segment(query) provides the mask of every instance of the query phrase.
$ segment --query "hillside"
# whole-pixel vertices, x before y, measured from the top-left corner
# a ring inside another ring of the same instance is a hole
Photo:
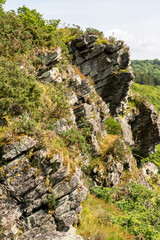
[[[160,118],[153,106],[141,96],[137,95],[137,92],[142,93],[137,84],[133,84],[133,91],[131,94],[131,87],[134,77],[130,62],[129,47],[122,41],[117,41],[112,37],[104,38],[103,33],[96,29],[88,28],[84,33],[79,26],[61,27],[60,20],[53,19],[46,21],[41,14],[24,6],[18,9],[17,14],[13,11],[6,12],[2,9],[4,1],[0,0],[0,101],[0,239],[9,240],[120,240],[138,239],[155,240],[160,239],[160,213],[159,208],[160,204],[159,191],[160,186],[159,167],[159,150],[155,151],[160,141]]]
[[[152,60],[132,60],[132,64],[131,64],[134,71],[135,77],[135,82],[140,84],[151,85],[155,86],[160,85],[160,60],[156,59]]]

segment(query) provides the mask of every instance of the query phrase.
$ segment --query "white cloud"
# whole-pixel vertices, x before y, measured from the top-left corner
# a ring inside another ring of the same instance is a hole
[[[123,41],[129,42],[127,41],[132,41],[134,40],[134,36],[133,35],[128,33],[129,32],[118,30],[120,29],[113,29],[105,33],[105,35],[106,37],[113,36],[118,39],[125,40]]]
[[[131,50],[131,55],[132,59],[149,59],[160,58],[160,54],[159,56],[160,50],[160,38],[157,37],[159,36],[143,37],[142,37],[139,35],[136,36],[128,32],[117,29],[113,29],[105,33],[105,35],[106,37],[113,36],[117,39],[120,39],[125,41],[130,48]]]

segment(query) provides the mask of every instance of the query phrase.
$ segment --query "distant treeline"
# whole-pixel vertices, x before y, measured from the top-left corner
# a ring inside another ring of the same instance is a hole
[[[144,85],[150,85],[155,86],[160,85],[160,60],[156,59],[152,60],[132,60],[132,67],[134,71],[135,78],[135,82]]]

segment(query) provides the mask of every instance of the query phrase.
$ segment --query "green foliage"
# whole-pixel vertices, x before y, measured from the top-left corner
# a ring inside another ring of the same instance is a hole
[[[99,39],[103,39],[104,38],[104,34],[103,31],[99,31],[98,29],[90,28],[86,28],[85,33],[85,34],[92,35],[96,35]]]
[[[107,119],[104,124],[106,125],[106,127],[107,133],[115,135],[122,135],[122,130],[121,126],[118,121],[116,121],[114,117],[111,117]]]
[[[133,60],[132,63],[132,67],[134,71],[135,77],[135,82],[139,83],[140,84],[150,85],[157,86],[155,85],[160,85],[160,60],[156,59],[152,60]]]
[[[151,154],[146,158],[141,159],[142,162],[152,162],[157,165],[159,173],[160,171],[160,146],[159,144],[156,148],[156,152],[153,154]]]
[[[63,138],[63,139],[67,146],[74,145],[78,145],[79,148],[80,146],[81,151],[84,153],[90,150],[90,145],[87,143],[86,138],[82,133],[80,130],[77,130],[73,128],[66,130],[66,133],[62,133],[61,135]]]
[[[97,195],[97,197],[105,199],[107,201],[115,203],[117,207],[123,210],[123,214],[114,218],[113,223],[118,223],[130,231],[134,235],[143,237],[148,240],[154,240],[159,239],[159,227],[160,221],[159,223],[160,215],[160,198],[159,194],[155,191],[147,188],[139,184],[130,183],[123,190],[104,188],[91,188],[91,192]]]
[[[121,138],[118,138],[112,142],[108,147],[107,150],[103,151],[101,158],[105,161],[107,158],[108,160],[108,156],[111,155],[113,156],[114,160],[120,161],[123,162],[123,161],[126,157],[127,150],[128,149],[124,148],[124,145]]]
[[[33,120],[33,117],[29,117],[28,114],[24,113],[21,116],[21,118],[17,120],[15,120],[15,131],[22,134],[26,134],[30,136],[34,135],[37,124],[37,122],[34,118]]]
[[[91,164],[87,165],[82,165],[81,169],[83,173],[84,172],[86,175],[90,176],[90,174],[93,168],[93,165]]]
[[[90,190],[92,194],[94,194],[99,198],[101,198],[107,201],[108,202],[113,202],[113,196],[112,196],[116,189],[114,188],[109,188],[105,187],[99,188],[91,187]]]
[[[132,85],[132,89],[133,93],[137,93],[141,95],[137,98],[139,98],[139,102],[143,101],[147,99],[153,104],[156,109],[156,110],[160,111],[160,96],[159,94],[160,90],[160,86],[155,86],[157,87],[146,85],[142,85],[135,83]],[[137,100],[135,98],[135,102],[139,103],[138,102]]]
[[[5,4],[6,0],[0,0],[0,6],[3,4]]]
[[[54,193],[47,196],[49,197],[46,199],[46,203],[48,206],[49,210],[54,210],[56,206],[56,199]]]
[[[67,59],[70,59],[67,43],[71,40],[83,33],[79,26],[75,25],[71,27],[64,26],[64,28],[60,27],[60,19],[56,20],[57,19],[45,20],[42,15],[43,14],[38,13],[35,9],[30,10],[30,9],[25,6],[18,8],[17,13],[13,11],[4,12],[1,6],[0,9],[1,12],[0,17],[0,54],[3,56],[14,59],[21,54],[29,54],[29,51],[34,51],[40,48],[47,48],[52,49],[58,46],[62,47],[64,55]]]
[[[34,78],[30,76],[26,76],[25,72],[19,69],[19,67],[15,64],[9,61],[4,58],[0,58],[0,103],[1,107],[0,111],[0,115],[12,114],[13,115],[18,114],[18,115],[23,113],[24,111],[28,111],[28,112],[32,111],[37,108],[40,104],[40,98],[42,91],[38,84]]]

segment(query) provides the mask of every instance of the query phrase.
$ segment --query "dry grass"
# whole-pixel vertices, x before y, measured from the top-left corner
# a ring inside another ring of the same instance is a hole
[[[120,136],[116,135],[107,134],[105,138],[104,138],[99,141],[100,149],[101,156],[103,156],[106,152],[111,146],[119,137]]]
[[[77,233],[81,235],[84,239],[85,240],[132,240],[135,238],[132,236],[121,227],[118,225],[112,225],[112,216],[116,214],[116,215],[121,214],[120,210],[118,210],[114,204],[106,203],[104,199],[99,199],[92,195],[88,195],[88,197],[82,204],[83,211],[82,212],[80,216],[80,224],[76,227],[77,229]]]

